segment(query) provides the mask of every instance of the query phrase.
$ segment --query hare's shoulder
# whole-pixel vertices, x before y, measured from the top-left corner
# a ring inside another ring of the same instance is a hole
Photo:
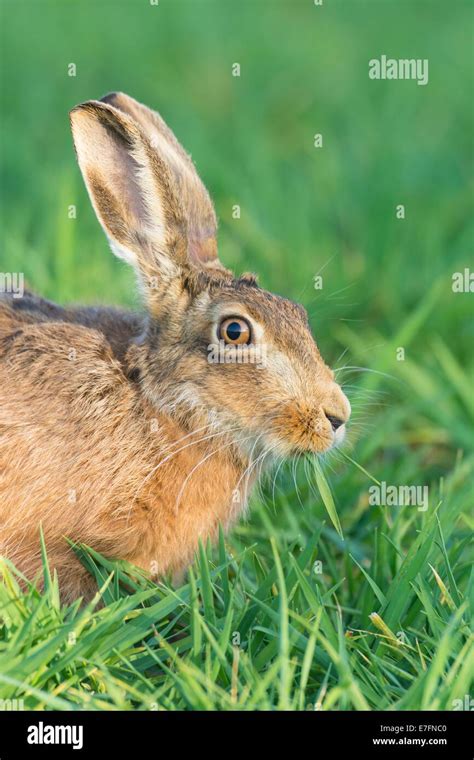
[[[130,344],[138,338],[143,330],[143,318],[135,313],[111,307],[63,307],[27,292],[19,299],[11,295],[1,295],[0,300],[0,343],[5,351],[9,343],[12,349],[14,342],[18,348],[19,342],[23,344],[23,351],[28,345],[37,347],[41,345],[55,355],[69,343],[71,350],[79,348],[86,353],[96,353],[99,347],[104,351],[108,349],[115,359],[122,363]]]

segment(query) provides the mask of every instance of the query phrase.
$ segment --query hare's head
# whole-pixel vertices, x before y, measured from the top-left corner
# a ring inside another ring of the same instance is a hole
[[[117,93],[77,106],[70,114],[78,159],[94,208],[116,255],[134,266],[148,310],[148,327],[137,350],[143,390],[154,405],[184,421],[203,419],[229,433],[245,452],[252,449],[287,455],[304,451],[323,452],[342,440],[350,411],[349,402],[334,380],[333,372],[325,365],[309,329],[307,317],[303,307],[261,289],[252,275],[233,276],[217,259],[216,216],[208,194],[197,174],[193,163],[159,115],[123,94]]]

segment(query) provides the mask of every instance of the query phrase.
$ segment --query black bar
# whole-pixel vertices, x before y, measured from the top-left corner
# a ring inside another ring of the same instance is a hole
[[[449,757],[457,760],[472,759],[472,715],[469,711],[437,712],[307,712],[288,713],[278,712],[73,712],[25,712],[13,711],[0,712],[0,760],[16,760],[21,757],[94,757],[103,750],[117,758],[147,754],[153,756],[172,753],[182,754],[187,747],[204,755],[222,756],[223,746],[240,753],[261,752],[265,758],[274,747],[281,755],[284,746],[293,747],[291,755],[310,752],[313,758],[329,752],[338,754],[347,750],[347,757],[389,757],[404,756],[424,758]],[[59,742],[66,739],[78,746],[76,751],[72,744],[46,744],[51,737]],[[43,744],[28,743],[32,741],[43,739]]]

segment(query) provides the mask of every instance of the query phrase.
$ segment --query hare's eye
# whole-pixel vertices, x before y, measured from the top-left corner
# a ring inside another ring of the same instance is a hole
[[[223,320],[220,325],[219,332],[219,336],[225,343],[237,345],[246,344],[250,342],[250,325],[246,320],[236,317],[231,317]]]

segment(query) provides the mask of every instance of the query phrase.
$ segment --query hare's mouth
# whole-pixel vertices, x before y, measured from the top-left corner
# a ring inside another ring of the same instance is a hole
[[[345,436],[345,431],[342,430],[331,437],[318,438],[310,441],[295,441],[282,438],[274,439],[273,445],[269,445],[269,450],[273,452],[278,456],[282,456],[286,458],[291,458],[296,457],[302,454],[323,454],[338,447],[343,443]]]
[[[249,461],[253,461],[258,458],[265,463],[271,464],[273,460],[294,458],[302,454],[322,454],[336,448],[342,444],[346,435],[346,428],[343,424],[335,431],[328,431],[323,434],[308,434],[305,430],[297,432],[290,430],[286,431],[271,429],[262,434],[253,436],[249,438],[244,438],[245,443],[237,442],[245,458]]]

